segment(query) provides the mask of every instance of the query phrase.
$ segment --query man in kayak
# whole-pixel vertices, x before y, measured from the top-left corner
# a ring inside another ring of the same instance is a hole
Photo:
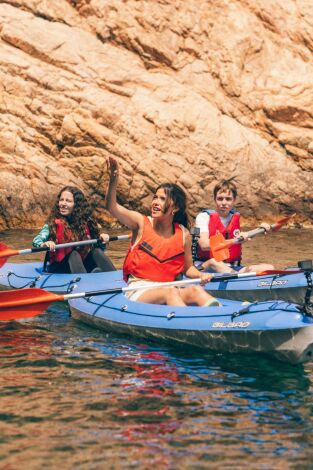
[[[136,211],[128,209],[117,203],[116,195],[119,173],[119,168],[117,160],[110,156],[108,160],[109,182],[106,197],[106,206],[110,213],[122,223],[132,230],[132,237],[130,246],[123,265],[123,275],[128,284],[135,287],[145,285],[147,289],[134,290],[126,294],[129,299],[147,303],[181,306],[192,304],[202,306],[219,305],[218,301],[198,285],[184,288],[166,287],[149,288],[149,284],[157,282],[171,282],[184,272],[189,278],[201,278],[201,284],[205,284],[212,278],[211,274],[199,272],[192,262],[191,249],[191,237],[188,230],[188,218],[186,212],[186,196],[183,190],[175,184],[166,183],[159,186],[153,196],[151,207],[151,216],[147,217]]]
[[[86,245],[77,249],[70,248],[66,248],[55,250],[55,245],[60,244],[88,239],[101,239],[104,244],[109,241],[109,235],[104,233],[100,234],[98,226],[91,216],[92,211],[88,202],[84,194],[79,188],[72,186],[65,186],[59,193],[46,223],[40,232],[33,240],[33,247],[48,246],[50,251],[47,253],[48,269],[49,272],[58,273],[81,273],[102,271],[104,272],[116,270],[112,262],[104,253],[102,248],[98,247],[91,247]]]
[[[234,207],[236,202],[237,194],[237,189],[235,183],[225,180],[215,186],[213,190],[213,195],[216,207],[216,210],[204,209],[196,216],[195,226],[200,229],[200,235],[198,243],[197,259],[202,262],[202,269],[217,272],[252,272],[270,270],[274,269],[273,265],[264,263],[243,267],[241,267],[241,260],[242,254],[241,243],[235,244],[230,247],[230,255],[226,262],[220,261],[219,262],[214,259],[210,251],[210,237],[218,233],[222,233],[226,239],[235,238],[241,236],[246,240],[248,239],[246,233],[240,231],[240,213],[236,211]],[[259,226],[264,228],[266,234],[270,229],[270,224],[263,223]]]

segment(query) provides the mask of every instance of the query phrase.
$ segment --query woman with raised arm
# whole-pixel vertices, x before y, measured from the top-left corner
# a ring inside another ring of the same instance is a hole
[[[150,283],[173,281],[182,273],[191,278],[201,278],[201,284],[208,282],[212,277],[210,273],[202,274],[193,266],[191,252],[191,237],[188,230],[188,218],[186,212],[186,196],[183,190],[175,184],[168,183],[159,185],[152,199],[151,208],[151,215],[147,217],[140,213],[126,208],[117,203],[116,194],[119,172],[119,167],[116,158],[108,157],[109,183],[106,198],[106,207],[110,213],[122,223],[132,230],[132,237],[130,246],[124,262],[123,269],[124,280],[132,287],[146,285],[147,289],[127,292],[127,297],[132,300],[148,303],[182,306],[193,304],[201,306],[219,305],[218,301],[198,285],[183,288],[165,287],[149,288]]]
[[[74,249],[72,247],[55,250],[55,245],[88,239],[100,238],[104,245],[109,239],[109,235],[105,233],[100,233],[97,224],[91,216],[92,212],[91,208],[84,194],[79,188],[72,186],[65,186],[60,191],[52,208],[46,224],[45,224],[40,232],[33,240],[33,247],[47,246],[51,250],[47,253],[48,269],[49,272],[60,273],[77,273],[114,271],[115,267],[111,261],[104,253],[102,248],[88,245]]]

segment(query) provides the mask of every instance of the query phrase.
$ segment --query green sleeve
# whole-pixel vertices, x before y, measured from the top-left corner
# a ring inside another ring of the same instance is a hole
[[[45,224],[39,234],[34,238],[32,243],[34,247],[39,247],[45,242],[49,240],[50,235],[49,228],[48,224]]]

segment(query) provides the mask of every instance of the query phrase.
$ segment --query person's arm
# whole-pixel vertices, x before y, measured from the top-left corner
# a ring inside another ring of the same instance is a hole
[[[35,237],[34,238],[32,242],[32,245],[37,248],[41,246],[49,240],[50,235],[49,228],[48,224],[45,224],[38,235]]]
[[[116,192],[118,182],[119,172],[119,168],[117,160],[112,157],[108,157],[109,184],[107,189],[106,198],[106,208],[110,213],[114,217],[121,223],[129,228],[134,231],[138,230],[142,227],[143,223],[143,215],[135,211],[128,209],[117,203]]]
[[[193,264],[191,250],[191,242],[192,242],[190,234],[187,229],[184,229],[185,235],[185,242],[184,246],[185,250],[184,257],[185,255],[185,266],[184,271],[186,276],[190,278],[200,278],[201,280],[201,285],[205,284],[211,280],[213,276],[209,273],[204,273],[199,271]]]
[[[264,222],[260,224],[259,227],[259,228],[263,228],[265,230],[264,234],[266,235],[267,233],[271,231],[271,225],[267,223]]]
[[[240,242],[242,243],[246,243],[244,242],[252,240],[249,237],[249,232],[241,232],[237,234],[235,238],[238,237],[238,238],[241,237],[244,239]],[[260,228],[264,229],[264,235],[266,235],[271,230],[271,226],[267,223],[261,223],[258,228]]]
[[[201,212],[201,213],[197,215],[195,222],[195,226],[199,228],[200,230],[200,236],[198,240],[198,243],[200,247],[203,251],[209,251],[210,249],[209,231],[208,227],[209,223],[209,219],[210,215],[205,212]]]

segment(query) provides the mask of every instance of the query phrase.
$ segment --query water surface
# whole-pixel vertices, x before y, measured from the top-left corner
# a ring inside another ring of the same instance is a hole
[[[0,324],[0,469],[39,468],[83,469],[156,468],[160,469],[247,468],[269,469],[276,468],[312,468],[313,392],[313,364],[293,366],[256,355],[247,356],[209,353],[145,343],[136,340],[104,333],[72,321],[64,304],[54,304],[42,315],[30,320]],[[244,246],[244,262],[269,261],[280,267],[296,264],[299,259],[312,259],[312,231],[292,230],[256,239]],[[9,231],[1,235],[1,240],[15,248],[27,248],[34,233]],[[109,254],[119,268],[126,248],[125,242],[111,243]],[[13,261],[24,261],[44,258],[42,254],[17,257]]]

